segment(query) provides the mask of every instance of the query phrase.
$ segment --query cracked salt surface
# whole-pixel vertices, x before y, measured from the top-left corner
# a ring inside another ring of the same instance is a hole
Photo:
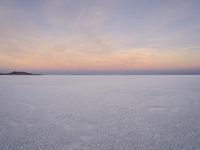
[[[98,76],[2,76],[0,79],[0,150],[135,150],[175,150],[179,149],[194,150],[200,149],[200,76]]]

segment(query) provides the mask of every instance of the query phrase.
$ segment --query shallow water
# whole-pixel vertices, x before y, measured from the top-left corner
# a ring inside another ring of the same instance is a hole
[[[178,149],[193,150],[200,149],[200,76],[150,76],[133,76],[129,75],[125,76],[117,76],[76,75],[72,76],[0,76],[0,150],[134,150],[174,150]]]

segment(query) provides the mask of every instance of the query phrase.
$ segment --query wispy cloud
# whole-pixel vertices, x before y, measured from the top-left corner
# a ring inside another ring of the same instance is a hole
[[[163,68],[167,69],[174,68],[200,68],[199,61],[200,55],[199,48],[199,24],[195,2],[181,1],[168,1],[156,3],[155,1],[151,2],[122,0],[114,1],[83,1],[61,0],[56,1],[52,0],[47,0],[43,1],[37,0],[32,4],[26,3],[15,5],[5,2],[0,5],[0,35],[0,69],[13,69],[17,68],[21,69],[26,68],[37,70],[65,70],[92,69],[96,70],[101,69],[111,70],[146,69],[158,69]],[[36,14],[33,10],[37,10]]]

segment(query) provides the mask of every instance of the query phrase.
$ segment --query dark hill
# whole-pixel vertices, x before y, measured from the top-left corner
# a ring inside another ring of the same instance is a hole
[[[36,74],[25,72],[15,71],[13,71],[9,73],[0,73],[0,75],[42,75],[40,74]]]

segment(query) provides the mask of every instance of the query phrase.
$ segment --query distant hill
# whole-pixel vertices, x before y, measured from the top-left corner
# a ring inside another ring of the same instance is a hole
[[[15,71],[13,71],[9,73],[0,73],[0,75],[43,75],[41,74],[36,74],[25,72]]]

